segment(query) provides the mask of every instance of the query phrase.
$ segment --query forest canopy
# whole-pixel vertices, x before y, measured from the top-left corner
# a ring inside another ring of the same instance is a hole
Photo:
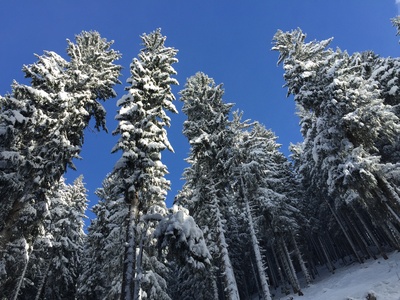
[[[318,276],[317,268],[324,265],[333,273],[337,262],[364,261],[400,249],[400,133],[400,58],[381,57],[371,51],[352,53],[330,48],[331,39],[308,42],[301,28],[286,32],[278,30],[274,36],[272,50],[276,51],[278,64],[282,65],[287,94],[292,96],[300,122],[302,141],[292,145],[289,159],[282,153],[275,134],[257,121],[243,120],[243,113],[224,100],[224,86],[200,71],[187,79],[179,94],[174,95],[172,87],[179,84],[176,78],[177,49],[170,47],[160,28],[140,36],[142,48],[129,67],[130,73],[124,95],[117,95],[113,87],[120,82],[122,66],[115,63],[122,55],[96,31],[83,31],[73,41],[67,40],[67,59],[50,50],[36,56],[36,63],[22,67],[29,84],[14,82],[10,93],[0,98],[0,298],[9,299],[249,299],[254,295],[269,300],[278,292],[303,294],[302,289]],[[113,168],[96,191],[99,201],[92,209],[96,216],[84,232],[87,192],[82,175],[69,185],[63,176],[68,168],[75,169],[74,160],[80,157],[86,129],[92,119],[96,130],[107,130],[105,123],[106,110],[101,103],[115,98],[118,108],[116,129],[112,132],[118,139],[112,151],[117,158]],[[191,148],[186,159],[188,166],[183,173],[184,183],[170,208],[164,203],[171,183],[165,178],[168,171],[160,156],[164,150],[173,151],[166,129],[172,124],[169,114],[178,112],[174,104],[178,97],[185,119],[182,132]],[[391,21],[400,33],[400,21],[398,17]]]

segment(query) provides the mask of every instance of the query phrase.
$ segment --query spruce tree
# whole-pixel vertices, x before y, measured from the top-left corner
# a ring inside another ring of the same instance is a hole
[[[163,272],[159,262],[155,260],[152,248],[156,246],[152,240],[151,235],[160,216],[166,215],[165,197],[170,184],[164,177],[167,172],[167,168],[161,161],[161,151],[166,149],[173,151],[167,137],[165,126],[170,126],[170,120],[165,111],[176,113],[176,109],[172,102],[175,98],[171,91],[171,86],[179,83],[170,76],[177,74],[171,65],[177,62],[176,56],[177,50],[165,46],[165,38],[159,29],[149,34],[145,34],[141,36],[144,47],[141,51],[138,58],[134,58],[131,65],[131,76],[128,82],[130,86],[126,88],[128,93],[117,102],[120,108],[116,117],[119,123],[113,134],[119,135],[119,139],[112,152],[122,151],[122,155],[115,166],[114,173],[118,178],[117,192],[123,195],[125,201],[128,206],[129,213],[126,217],[126,240],[127,246],[125,251],[123,275],[121,296],[125,299],[138,299],[140,294],[142,298],[153,299],[158,292],[158,299],[167,299],[166,286],[161,275],[156,272]]]
[[[101,188],[96,189],[96,194],[99,198],[99,201],[92,209],[96,216],[88,228],[88,233],[85,240],[81,270],[77,286],[77,299],[119,299],[121,294],[123,262],[123,254],[125,250],[125,246],[126,226],[125,222],[128,208],[122,194],[115,193],[116,180],[116,176],[109,174],[104,180]]]
[[[181,99],[184,103],[182,111],[187,115],[187,119],[184,123],[184,128],[183,132],[191,146],[190,156],[187,160],[191,165],[184,173],[186,181],[184,189],[191,192],[180,196],[180,203],[189,209],[190,213],[203,231],[212,256],[215,269],[211,278],[212,285],[207,288],[207,292],[214,293],[213,298],[218,298],[217,291],[217,280],[220,275],[223,281],[218,283],[222,287],[220,293],[229,299],[239,299],[239,294],[226,238],[226,221],[228,212],[225,208],[229,206],[228,185],[224,163],[229,158],[229,146],[234,137],[229,127],[228,118],[232,105],[222,102],[223,90],[221,85],[215,85],[214,80],[202,73],[198,73],[188,79],[184,90],[181,91]]]
[[[40,233],[36,238],[34,244],[34,250],[31,255],[29,262],[27,271],[22,286],[20,299],[70,299],[76,297],[76,288],[77,280],[80,270],[81,259],[83,251],[83,244],[85,236],[83,230],[85,214],[84,213],[87,206],[86,189],[85,189],[82,175],[76,179],[72,185],[65,184],[64,178],[48,193],[49,205],[49,210],[40,229]]]
[[[46,52],[41,56],[37,56],[38,60],[35,64],[24,66],[23,70],[26,77],[31,79],[30,86],[14,82],[11,94],[3,97],[0,118],[0,166],[1,170],[0,183],[1,202],[0,215],[0,246],[3,250],[0,255],[1,276],[0,283],[2,295],[11,299],[17,297],[27,266],[39,225],[47,211],[47,191],[58,182],[68,166],[74,168],[73,159],[78,158],[83,142],[83,134],[92,116],[96,121],[96,128],[105,127],[105,110],[97,100],[106,100],[116,95],[112,87],[119,82],[120,67],[112,62],[120,57],[119,53],[111,49],[112,42],[108,42],[96,32],[83,32],[76,37],[76,44],[69,41],[67,51],[71,61],[65,60],[55,52]]]
[[[279,150],[280,145],[276,143],[276,136],[259,123],[253,123],[251,129],[239,130],[242,125],[237,121],[235,139],[231,164],[231,171],[230,176],[236,201],[244,220],[242,231],[248,232],[250,239],[246,246],[253,257],[252,261],[242,264],[239,269],[246,270],[247,277],[252,276],[254,281],[259,282],[258,292],[265,299],[271,299],[271,294],[269,290],[269,284],[277,286],[287,281],[292,285],[294,292],[302,294],[292,260],[296,260],[299,264],[308,284],[311,280],[298,246],[297,236],[299,232],[298,222],[301,216],[297,208],[298,196],[296,192],[298,185],[291,172],[289,164],[284,156]],[[285,271],[285,276],[276,276],[278,267]],[[279,261],[272,257],[271,253],[276,253]],[[280,267],[280,261],[286,263]],[[295,255],[288,253],[296,251]],[[268,263],[268,273],[266,268]]]
[[[396,235],[390,228],[398,227],[399,213],[398,206],[399,194],[394,188],[397,184],[396,176],[392,175],[396,168],[391,161],[395,161],[395,156],[384,155],[388,145],[396,145],[398,139],[399,121],[394,104],[395,89],[392,80],[386,80],[390,73],[383,70],[391,68],[371,52],[348,54],[339,50],[326,49],[330,41],[304,43],[305,35],[299,29],[288,33],[276,32],[274,49],[280,52],[279,62],[283,62],[285,66],[285,78],[289,94],[293,94],[300,113],[304,141],[299,154],[304,158],[297,158],[303,165],[298,166],[310,198],[319,201],[313,204],[325,209],[325,213],[315,217],[330,216],[334,220],[355,257],[360,261],[365,257],[374,256],[370,249],[374,247],[386,257],[380,246],[382,234],[386,242],[397,248]],[[327,246],[320,243],[323,249]],[[324,249],[320,252],[328,253]]]

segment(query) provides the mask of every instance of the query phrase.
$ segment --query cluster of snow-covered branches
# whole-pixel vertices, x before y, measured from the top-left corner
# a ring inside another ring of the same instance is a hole
[[[380,58],[371,51],[351,54],[327,48],[331,40],[305,42],[306,35],[299,29],[289,32],[277,31],[272,49],[279,52],[278,62],[283,64],[288,93],[294,96],[304,141],[291,147],[291,162],[280,151],[274,133],[259,123],[242,120],[242,113],[232,111],[233,104],[223,102],[223,86],[201,72],[189,78],[179,95],[186,118],[183,131],[191,147],[187,161],[190,165],[184,172],[185,183],[172,208],[166,208],[165,199],[170,183],[165,178],[167,167],[161,162],[161,151],[173,149],[168,140],[166,129],[170,122],[167,112],[177,113],[171,86],[179,83],[174,79],[177,50],[165,45],[166,39],[159,30],[141,36],[143,48],[131,64],[126,94],[118,99],[117,128],[112,132],[120,138],[112,151],[121,155],[97,192],[100,201],[93,208],[96,217],[88,228],[87,235],[83,231],[83,220],[87,202],[83,178],[79,177],[71,186],[62,179],[67,167],[74,168],[73,159],[78,158],[83,142],[83,132],[92,116],[98,129],[105,128],[105,110],[99,101],[117,97],[112,87],[119,82],[121,66],[113,63],[121,56],[96,32],[83,32],[76,37],[76,43],[68,41],[69,62],[54,52],[45,52],[36,63],[22,68],[31,85],[14,82],[12,93],[0,99],[0,297],[10,299],[250,299],[254,294],[265,300],[273,299],[275,291],[302,293],[299,273],[308,285],[317,274],[317,267],[325,264],[332,273],[337,260],[364,260],[400,248],[399,128],[400,58]],[[400,23],[396,18],[393,22],[398,28]]]

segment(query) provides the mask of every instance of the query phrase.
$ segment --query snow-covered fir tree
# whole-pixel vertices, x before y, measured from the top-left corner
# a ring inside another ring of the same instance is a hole
[[[40,223],[48,210],[48,198],[47,193],[59,180],[68,166],[73,167],[73,159],[78,158],[83,141],[83,132],[92,116],[96,121],[96,128],[105,127],[105,110],[97,100],[106,100],[116,95],[112,87],[117,83],[121,67],[112,62],[120,57],[119,53],[111,49],[112,42],[105,41],[97,32],[83,32],[76,37],[76,43],[68,41],[67,53],[71,60],[67,61],[56,53],[47,51],[41,56],[37,56],[38,61],[23,68],[26,77],[31,79],[30,86],[13,82],[12,93],[3,97],[1,101],[0,128],[0,167],[1,171],[0,182],[1,203],[0,212],[0,248],[4,250],[0,254],[0,288],[2,296],[11,299],[16,297],[26,270]]]
[[[232,105],[223,102],[222,97],[224,92],[221,85],[215,85],[214,80],[203,73],[198,73],[187,80],[185,87],[181,92],[181,99],[184,103],[182,111],[187,115],[187,119],[184,123],[184,128],[183,132],[191,146],[190,156],[187,160],[191,166],[186,170],[184,175],[186,182],[182,192],[178,199],[178,203],[187,207],[197,223],[203,231],[213,259],[214,268],[207,281],[212,284],[201,291],[208,295],[198,294],[196,299],[217,298],[239,299],[239,294],[226,238],[226,215],[228,211],[224,209],[230,206],[229,199],[227,195],[228,185],[224,163],[228,159],[230,143],[234,138],[229,126],[228,118]]]
[[[241,298],[249,298],[252,294],[258,293],[262,299],[272,299],[269,287],[268,278],[261,247],[260,247],[258,231],[261,214],[257,210],[258,206],[254,205],[250,201],[256,197],[255,189],[247,189],[248,183],[254,187],[260,183],[257,179],[264,177],[260,173],[256,161],[253,160],[254,156],[249,155],[249,151],[246,151],[251,140],[248,127],[256,125],[241,121],[242,113],[235,112],[231,127],[235,133],[235,138],[232,149],[232,157],[230,160],[230,179],[237,210],[236,215],[240,216],[235,223],[236,228],[231,225],[229,232],[230,239],[232,240],[231,252],[236,252],[237,254],[233,256],[233,263],[237,274],[239,290]],[[260,157],[264,154],[261,149],[257,149],[258,153]],[[250,172],[253,173],[249,179]],[[243,257],[243,253],[248,254]]]
[[[159,262],[155,260],[155,247],[151,234],[158,219],[167,213],[165,202],[165,197],[170,184],[165,178],[168,169],[161,161],[161,151],[166,149],[173,151],[168,139],[165,127],[170,125],[170,120],[165,111],[176,113],[176,109],[172,102],[175,98],[171,91],[171,86],[179,83],[170,76],[177,74],[172,65],[177,62],[176,56],[177,50],[165,46],[165,38],[159,29],[149,34],[143,34],[141,37],[144,47],[141,51],[138,58],[134,58],[131,64],[131,77],[127,80],[131,85],[125,89],[129,92],[117,102],[120,108],[116,117],[119,123],[113,134],[119,135],[119,139],[112,152],[122,151],[122,155],[115,166],[114,173],[117,178],[117,191],[122,195],[129,208],[126,217],[126,242],[127,246],[125,251],[122,286],[122,294],[124,299],[156,299],[169,299],[166,289],[164,274],[158,274],[157,271],[163,272]]]
[[[293,148],[296,152],[296,167],[300,174],[309,200],[315,201],[304,207],[320,207],[311,217],[322,220],[321,229],[326,229],[326,223],[330,225],[331,232],[328,236],[321,231],[309,238],[316,246],[314,250],[329,264],[337,254],[333,255],[332,244],[340,245],[339,249],[349,249],[350,251],[338,255],[343,256],[352,253],[360,262],[366,257],[376,256],[370,249],[375,249],[386,257],[381,245],[386,244],[398,248],[398,232],[400,219],[398,181],[396,155],[387,155],[387,150],[396,148],[399,132],[399,121],[395,106],[397,96],[395,84],[398,80],[392,67],[396,62],[379,58],[371,52],[348,54],[339,50],[326,49],[330,41],[304,43],[305,35],[299,30],[285,33],[278,31],[274,38],[276,43],[273,49],[280,52],[279,62],[283,62],[288,93],[293,95],[300,113],[304,143]],[[341,238],[330,240],[337,232]]]
[[[173,104],[174,97],[171,91],[171,85],[178,82],[169,76],[176,74],[171,65],[178,61],[175,57],[177,51],[164,45],[166,38],[159,29],[151,33],[142,35],[143,47],[138,59],[134,58],[131,67],[131,76],[127,81],[132,85],[125,89],[129,92],[118,101],[120,108],[116,118],[120,122],[114,133],[121,137],[112,152],[122,151],[122,157],[118,160],[112,173],[104,180],[102,188],[95,191],[101,200],[92,208],[96,215],[88,229],[83,260],[83,269],[78,284],[78,299],[169,299],[174,292],[167,286],[174,281],[169,269],[175,260],[177,265],[188,264],[193,269],[202,270],[209,264],[210,256],[203,237],[203,233],[185,209],[176,205],[168,211],[165,205],[165,197],[170,183],[163,177],[167,172],[166,166],[161,161],[161,151],[166,149],[173,150],[167,139],[165,127],[171,123],[166,111],[177,112]]]
[[[311,280],[298,246],[297,235],[299,231],[298,220],[300,216],[297,206],[297,191],[298,185],[283,154],[279,150],[280,145],[276,143],[276,137],[271,131],[266,129],[259,123],[252,124],[251,129],[244,130],[246,123],[240,122],[240,115],[235,115],[233,124],[236,132],[230,169],[231,169],[230,178],[236,201],[244,221],[240,233],[248,233],[247,251],[251,254],[248,260],[241,260],[242,264],[239,269],[245,270],[244,281],[248,280],[249,284],[247,288],[260,295],[264,299],[271,299],[270,287],[284,285],[287,280],[297,294],[302,292],[297,277],[297,272],[292,261],[296,261],[301,267],[300,270],[304,273],[307,283]],[[258,285],[251,287],[250,282],[258,282]],[[282,269],[285,273],[278,273]],[[246,248],[240,251],[245,252]]]
[[[84,234],[83,230],[85,214],[84,213],[87,206],[86,189],[85,189],[82,175],[76,179],[72,185],[65,183],[63,177],[58,184],[52,188],[48,195],[49,203],[49,209],[40,228],[40,234],[36,237],[25,277],[23,280],[20,295],[18,299],[73,299],[76,294],[76,285],[81,266],[81,258],[83,250]]]
[[[120,299],[122,282],[123,256],[125,249],[126,227],[126,216],[128,213],[128,207],[122,194],[116,193],[116,176],[110,174],[103,180],[102,188],[96,189],[96,194],[100,200],[92,209],[96,216],[88,228],[88,233],[85,240],[81,272],[78,280],[77,299]]]

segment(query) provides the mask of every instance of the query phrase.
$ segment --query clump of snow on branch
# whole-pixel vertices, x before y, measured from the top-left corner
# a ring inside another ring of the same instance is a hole
[[[205,264],[209,264],[211,256],[204,240],[203,233],[194,220],[189,214],[188,210],[178,205],[174,205],[171,210],[171,213],[160,222],[154,234],[158,238],[160,250],[168,247],[170,254],[177,256],[183,261],[192,265],[197,268],[203,268]]]

